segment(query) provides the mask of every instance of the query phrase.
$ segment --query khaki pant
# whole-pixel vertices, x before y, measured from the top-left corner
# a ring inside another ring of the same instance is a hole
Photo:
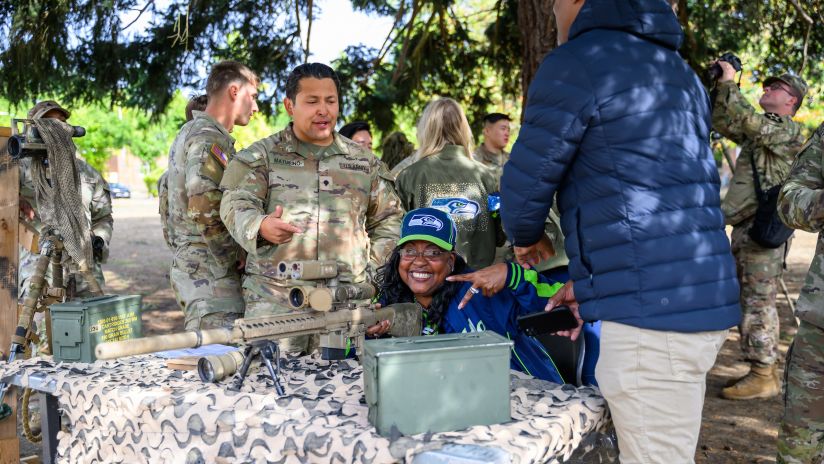
[[[712,366],[727,334],[727,330],[695,333],[684,333],[648,330],[604,320],[602,325],[600,354],[595,374],[602,393],[608,403],[618,436],[621,463],[693,463],[699,433],[706,385],[706,375]]]

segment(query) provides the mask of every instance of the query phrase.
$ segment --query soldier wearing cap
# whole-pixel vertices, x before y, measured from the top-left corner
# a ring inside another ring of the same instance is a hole
[[[385,165],[369,150],[337,133],[334,129],[338,116],[340,83],[333,69],[321,63],[307,63],[294,68],[286,82],[284,106],[292,121],[287,127],[239,152],[229,164],[221,185],[224,193],[220,211],[221,217],[232,235],[249,254],[242,288],[248,317],[290,313],[288,290],[278,278],[278,264],[282,261],[309,260],[334,260],[338,262],[340,280],[356,283],[369,282],[395,246],[403,210]],[[313,348],[307,335],[279,341],[283,351],[308,351]]]
[[[718,82],[713,105],[712,123],[714,129],[740,146],[741,150],[729,190],[722,203],[726,223],[733,226],[731,239],[741,287],[740,301],[743,315],[740,329],[742,350],[751,367],[749,373],[722,390],[723,398],[743,400],[776,396],[780,391],[780,383],[777,372],[779,321],[775,304],[778,283],[789,244],[773,249],[767,249],[754,242],[748,234],[758,205],[753,172],[755,167],[763,192],[786,181],[793,161],[804,141],[801,125],[791,119],[802,103],[807,90],[807,84],[799,77],[789,74],[769,78],[762,83],[764,91],[758,103],[765,113],[759,112],[749,104],[733,80],[735,71],[730,64],[719,60],[723,73]]]
[[[240,273],[245,261],[242,251],[232,238],[220,218],[219,211],[222,193],[219,187],[227,164],[235,155],[234,140],[230,134],[235,126],[245,126],[258,109],[256,101],[259,82],[257,75],[243,64],[233,61],[223,61],[213,66],[206,84],[207,102],[204,111],[192,111],[193,119],[184,124],[173,143],[169,156],[169,165],[166,179],[167,199],[160,209],[165,236],[174,254],[170,275],[171,285],[185,317],[184,326],[187,330],[217,328],[231,325],[235,319],[243,315],[244,307],[241,291]]]
[[[104,179],[101,174],[82,159],[74,158],[81,183],[81,194],[86,215],[90,222],[94,251],[94,265],[92,271],[100,287],[104,287],[104,278],[101,266],[106,260],[113,229],[112,208],[108,183]],[[20,161],[20,206],[21,220],[32,229],[40,231],[42,224],[37,210],[34,181],[31,176],[31,158],[25,158]],[[64,281],[70,298],[91,296],[88,285],[69,260],[68,254],[64,252]],[[72,114],[53,100],[46,100],[36,104],[28,113],[28,119],[52,118],[66,122]],[[37,255],[30,250],[20,247],[20,302],[24,298],[29,281],[33,274]]]

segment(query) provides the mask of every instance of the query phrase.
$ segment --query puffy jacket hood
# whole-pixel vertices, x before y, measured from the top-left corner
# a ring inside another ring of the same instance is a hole
[[[683,39],[683,33],[677,19],[668,3],[663,0],[586,0],[571,28],[569,35],[569,40],[574,40],[577,36],[594,29],[604,29],[624,31],[674,50],[680,49]]]

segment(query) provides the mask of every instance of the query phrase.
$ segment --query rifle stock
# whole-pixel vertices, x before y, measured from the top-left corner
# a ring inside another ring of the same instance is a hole
[[[238,319],[231,328],[224,328],[194,331],[135,339],[124,341],[102,343],[96,346],[95,352],[97,359],[104,360],[176,349],[193,348],[209,344],[240,344],[263,339],[278,339],[310,334],[321,334],[321,348],[344,349],[346,340],[352,340],[360,352],[367,327],[384,320],[390,320],[392,324],[392,333],[396,336],[407,336],[420,335],[420,319],[419,308],[412,303],[378,308],[374,305],[358,306],[354,308],[331,311],[302,310],[286,314]]]

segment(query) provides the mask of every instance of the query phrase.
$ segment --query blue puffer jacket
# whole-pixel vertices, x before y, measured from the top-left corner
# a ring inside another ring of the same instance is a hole
[[[557,190],[571,278],[584,320],[608,320],[648,329],[688,332],[726,329],[738,323],[740,316],[736,272],[719,205],[719,176],[708,144],[711,122],[708,96],[697,77],[676,51],[682,42],[682,31],[668,4],[662,0],[586,0],[571,29],[568,42],[551,52],[544,60],[529,90],[524,123],[502,176],[502,218],[509,237],[515,245],[525,246],[537,242],[544,229],[544,222]]]

